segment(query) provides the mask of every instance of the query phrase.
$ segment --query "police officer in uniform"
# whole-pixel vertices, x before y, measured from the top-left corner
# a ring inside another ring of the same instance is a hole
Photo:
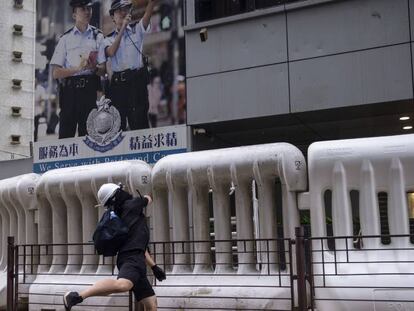
[[[153,10],[155,4],[155,0],[149,0],[142,18],[139,22],[131,23],[131,10],[132,4],[130,0],[113,0],[109,12],[115,24],[115,30],[106,37],[100,51],[98,60],[99,64],[109,60],[113,72],[110,89],[107,95],[112,101],[112,104],[119,110],[121,117],[121,130],[127,130],[127,121],[130,130],[144,129],[149,127],[148,116],[148,95],[147,86],[149,82],[149,76],[147,68],[143,63],[143,56],[142,51],[144,35],[150,31],[150,20]]]
[[[100,78],[96,73],[102,73],[102,69],[98,72],[97,63],[97,55],[104,38],[102,32],[89,24],[92,16],[92,0],[71,0],[70,5],[73,9],[73,17],[75,21],[75,26],[63,34],[58,43],[50,63],[53,65],[53,77],[59,80],[60,125],[59,128],[59,138],[63,138],[74,137],[77,129],[79,137],[87,134],[86,120],[91,110],[96,107],[97,92],[101,90]]]

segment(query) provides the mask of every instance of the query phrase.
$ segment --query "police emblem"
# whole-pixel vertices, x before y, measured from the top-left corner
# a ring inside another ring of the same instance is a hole
[[[121,125],[121,120],[119,112],[114,106],[110,106],[111,100],[103,96],[97,103],[97,107],[91,111],[87,119],[87,130],[88,134],[84,140],[85,144],[92,149],[103,153],[112,149],[122,141],[124,137],[120,129]]]

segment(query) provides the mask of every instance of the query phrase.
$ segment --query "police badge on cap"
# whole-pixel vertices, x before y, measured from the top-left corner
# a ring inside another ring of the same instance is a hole
[[[70,6],[75,8],[76,7],[92,6],[93,5],[92,0],[71,0],[70,2]]]
[[[129,0],[113,0],[111,4],[111,7],[109,11],[110,15],[113,15],[114,11],[121,8],[127,7],[131,7],[132,5],[131,1]]]

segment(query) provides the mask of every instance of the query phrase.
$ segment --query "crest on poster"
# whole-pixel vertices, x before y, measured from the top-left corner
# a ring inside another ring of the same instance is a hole
[[[84,141],[87,146],[96,151],[102,152],[106,152],[114,148],[122,141],[124,137],[121,130],[121,118],[118,110],[114,106],[110,105],[111,101],[103,96],[97,103],[97,107],[91,111],[87,119],[87,131],[88,135],[85,137]]]

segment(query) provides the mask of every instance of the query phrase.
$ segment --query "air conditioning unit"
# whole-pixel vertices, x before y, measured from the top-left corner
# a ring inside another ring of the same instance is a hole
[[[12,60],[15,62],[22,62],[22,55],[23,53],[19,51],[13,51],[12,54],[13,52],[13,56]]]
[[[23,7],[23,0],[14,0],[14,8],[18,9],[22,9]]]
[[[21,116],[21,107],[16,106],[12,106],[11,109],[11,115],[15,117],[17,117]]]
[[[21,36],[23,33],[23,25],[20,25],[17,24],[13,25],[13,34],[17,36]]]
[[[10,137],[11,139],[10,144],[15,145],[17,145],[21,143],[20,138],[22,137],[19,135],[12,134]]]
[[[18,79],[12,79],[12,88],[18,90],[16,89],[21,89],[22,87],[21,82],[22,84],[22,80]]]

